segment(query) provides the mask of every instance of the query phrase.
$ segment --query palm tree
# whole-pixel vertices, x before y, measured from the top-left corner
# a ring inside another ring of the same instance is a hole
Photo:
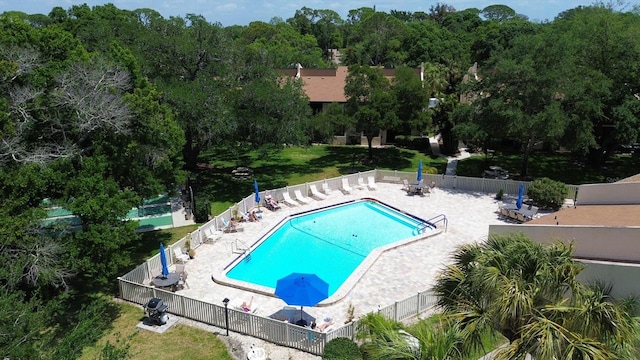
[[[573,246],[560,243],[545,245],[535,243],[521,234],[491,235],[486,243],[469,244],[458,249],[454,255],[454,263],[446,268],[437,279],[434,289],[438,298],[438,305],[449,316],[458,322],[466,347],[476,347],[483,332],[492,329],[505,336],[510,343],[498,352],[496,359],[525,359],[528,353],[536,359],[635,359],[633,343],[636,321],[632,316],[634,306],[631,302],[617,303],[608,295],[610,290],[600,285],[585,286],[575,279],[584,266],[572,258]]]
[[[461,355],[459,348],[461,341],[457,326],[447,323],[444,319],[428,320],[422,320],[408,331],[402,323],[389,319],[378,313],[369,313],[358,322],[358,329],[357,336],[362,342],[362,350],[367,359],[374,360],[400,359],[415,360],[425,359],[434,360],[447,360],[460,359]],[[418,346],[413,342],[418,341]]]

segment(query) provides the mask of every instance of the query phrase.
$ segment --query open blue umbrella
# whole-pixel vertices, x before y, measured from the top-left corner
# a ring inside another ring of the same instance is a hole
[[[417,180],[419,183],[422,179],[422,160],[419,161],[417,176]]]
[[[519,188],[518,197],[516,202],[516,206],[518,210],[519,209],[522,207],[523,203],[524,189],[524,185],[522,184],[520,184]]]
[[[169,274],[168,265],[166,256],[165,249],[162,243],[160,245],[160,257],[162,268],[162,276],[165,277]]]
[[[259,190],[257,180],[254,180],[254,186],[255,198],[255,202],[259,205],[261,199],[259,194]]]
[[[276,287],[275,294],[289,305],[294,305],[301,306],[301,321],[302,319],[302,306],[313,306],[328,297],[328,291],[329,285],[315,274],[291,273],[291,274],[278,280]]]

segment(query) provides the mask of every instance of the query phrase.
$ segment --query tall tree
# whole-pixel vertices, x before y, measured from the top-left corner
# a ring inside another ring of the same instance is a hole
[[[402,41],[406,31],[405,24],[393,16],[382,12],[374,12],[359,22],[354,24],[350,34],[349,44],[345,50],[343,61],[346,65],[356,64],[374,66],[396,67],[404,63],[405,54],[402,48]]]
[[[495,129],[500,128],[504,130],[501,135],[520,144],[523,158],[520,176],[526,179],[530,153],[535,145],[542,141],[554,144],[562,137],[570,119],[562,110],[562,95],[568,91],[570,83],[566,77],[566,63],[556,60],[563,58],[566,49],[559,40],[555,40],[553,34],[546,32],[539,35],[523,35],[514,40],[513,47],[494,55],[490,64],[481,69],[479,81],[482,92],[474,102],[478,114],[474,121],[491,119],[499,124],[490,128]]]
[[[562,35],[563,42],[569,50],[571,57],[566,58],[565,62],[571,64],[566,74],[572,78],[572,86],[565,91],[565,111],[571,115],[571,128],[575,130],[567,134],[564,140],[569,147],[586,156],[593,167],[600,167],[621,145],[637,142],[640,135],[640,69],[636,60],[640,55],[640,15],[636,12],[620,13],[606,5],[596,5],[590,7],[578,8],[562,14],[552,25],[553,31]]]
[[[394,78],[392,82],[392,88],[396,102],[397,116],[402,125],[399,125],[409,134],[413,128],[422,132],[427,133],[431,124],[431,118],[429,108],[429,100],[432,95],[431,83],[427,81],[421,81],[420,77],[409,67],[403,66],[396,69]]]
[[[615,302],[599,287],[582,285],[576,278],[584,266],[572,258],[573,247],[562,244],[546,245],[535,243],[521,234],[493,235],[485,243],[464,245],[453,254],[454,263],[445,269],[437,279],[434,289],[438,298],[438,305],[459,324],[466,347],[478,346],[481,333],[489,329],[497,331],[509,339],[509,344],[499,349],[496,359],[524,359],[527,354],[537,359],[629,359],[637,357],[636,351],[632,344],[636,324],[630,302]]]
[[[367,66],[353,65],[349,67],[349,72],[346,79],[345,90],[345,94],[347,98],[346,111],[352,118],[355,129],[364,133],[368,142],[368,157],[371,162],[373,159],[372,141],[374,137],[379,136],[381,130],[386,129],[392,129],[399,125],[395,110],[396,103],[390,88],[390,82],[384,75],[381,69]]]

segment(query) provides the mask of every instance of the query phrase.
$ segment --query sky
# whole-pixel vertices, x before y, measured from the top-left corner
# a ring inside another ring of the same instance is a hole
[[[183,17],[187,14],[203,15],[210,22],[219,22],[222,26],[247,25],[254,20],[268,22],[276,16],[285,20],[292,17],[296,11],[304,7],[317,10],[329,9],[337,12],[345,20],[349,10],[375,6],[376,10],[387,12],[394,10],[414,12],[419,11],[428,12],[429,8],[439,2],[452,6],[457,10],[472,8],[482,9],[487,6],[498,4],[507,5],[520,14],[527,15],[531,21],[553,20],[560,12],[580,6],[592,5],[595,1],[553,0],[503,0],[498,2],[478,0],[442,0],[438,1],[422,0],[373,0],[369,1],[353,0],[269,0],[265,1],[255,0],[121,0],[104,1],[88,0],[83,1],[67,0],[0,0],[0,13],[7,11],[20,11],[30,14],[48,14],[53,8],[58,6],[67,9],[74,5],[86,4],[92,6],[110,3],[121,9],[132,10],[140,8],[148,8],[158,11],[163,17],[178,16]]]

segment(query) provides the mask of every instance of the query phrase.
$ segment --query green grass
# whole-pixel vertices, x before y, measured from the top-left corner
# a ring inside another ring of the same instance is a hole
[[[118,317],[113,321],[111,330],[93,346],[84,349],[80,360],[99,359],[103,348],[108,342],[118,348],[123,348],[127,343],[129,347],[127,359],[136,360],[179,359],[199,360],[210,359],[232,360],[223,342],[214,334],[210,332],[178,323],[162,334],[144,330],[140,330],[135,327],[143,318],[145,314],[140,308],[128,304],[118,303],[119,311]]]
[[[236,149],[218,148],[201,157],[201,161],[209,165],[193,175],[192,182],[197,202],[208,202],[211,206],[211,213],[216,216],[253,192],[253,179],[258,181],[260,189],[272,189],[364,171],[375,169],[384,169],[404,171],[416,171],[419,160],[423,160],[423,168],[425,173],[430,166],[433,172],[441,172],[446,166],[446,159],[430,156],[415,150],[396,148],[373,148],[373,162],[367,161],[367,148],[356,146],[330,146],[322,145],[308,147],[288,147],[284,149],[265,148],[253,151],[241,152]],[[246,166],[254,170],[254,178],[244,180],[232,179],[231,171],[239,166]]]
[[[534,178],[547,177],[568,184],[578,185],[592,183],[602,183],[620,179],[637,174],[640,168],[640,157],[627,155],[615,155],[610,163],[601,169],[597,169],[585,166],[573,155],[565,153],[534,152],[530,157],[528,168],[528,175]],[[484,170],[493,165],[500,166],[516,177],[520,174],[522,165],[522,153],[498,152],[485,158],[483,154],[474,155],[469,158],[459,161],[456,173],[461,176],[470,176],[477,177],[482,176]]]

